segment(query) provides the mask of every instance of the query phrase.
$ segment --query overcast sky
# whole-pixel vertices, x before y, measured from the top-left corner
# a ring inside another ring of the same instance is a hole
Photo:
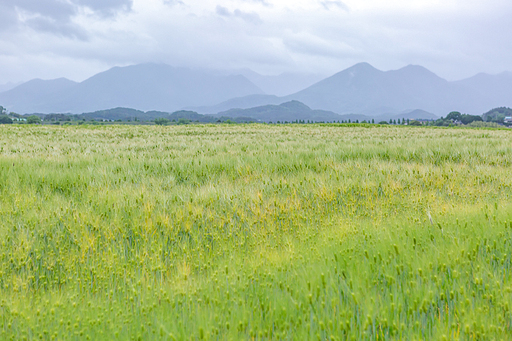
[[[283,72],[303,72],[330,75],[363,60],[382,70],[396,69],[409,64],[421,65],[449,80],[465,78],[479,72],[496,73],[512,70],[512,19],[512,0],[329,0],[0,0],[0,83],[25,81],[34,78],[52,79],[63,76],[78,82],[108,68],[145,62],[163,62],[171,65],[225,69],[249,68],[264,74],[277,74]]]

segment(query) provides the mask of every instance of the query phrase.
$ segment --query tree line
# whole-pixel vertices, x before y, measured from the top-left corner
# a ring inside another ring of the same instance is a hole
[[[312,120],[304,120],[267,122],[271,124],[286,124],[339,123],[357,123],[389,125],[418,125],[441,126],[468,125],[474,122],[483,122],[497,124],[509,124],[508,117],[512,116],[512,109],[503,107],[490,110],[481,116],[475,115],[463,114],[457,111],[450,112],[446,117],[442,117],[436,120],[392,119],[388,121],[383,121],[375,122],[375,119],[358,121],[358,119],[352,120],[341,120],[329,122],[320,122]],[[118,118],[124,110],[131,110],[129,114],[133,114],[133,109],[118,108],[97,112],[98,113],[106,114],[112,112],[116,114],[118,119],[96,119],[92,118],[95,113],[85,113],[80,115],[68,114],[44,114],[20,115],[12,112],[8,113],[6,107],[0,106],[0,124],[26,123],[27,124],[40,124],[44,122],[47,124],[58,124],[75,122],[75,124],[81,124],[86,123],[99,124],[99,122],[126,122],[138,124],[143,123],[137,117],[122,118]],[[164,116],[148,120],[144,122],[146,124],[167,125],[180,125],[194,123],[246,123],[255,122],[257,121],[249,117],[218,117],[210,115],[203,115],[190,111],[179,111],[171,114],[157,112]],[[157,114],[156,112],[149,112],[145,114]]]

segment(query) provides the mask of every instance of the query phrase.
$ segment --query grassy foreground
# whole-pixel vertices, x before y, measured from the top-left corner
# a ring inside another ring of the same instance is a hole
[[[42,339],[47,340],[152,340],[309,340],[512,340],[512,132],[507,130],[479,130],[382,127],[232,125],[228,126],[0,127],[0,340]]]

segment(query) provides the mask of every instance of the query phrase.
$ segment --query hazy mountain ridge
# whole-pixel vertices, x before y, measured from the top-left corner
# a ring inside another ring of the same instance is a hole
[[[5,92],[0,93],[0,100],[4,106],[15,112],[41,111],[45,112],[49,102],[58,101],[63,93],[70,91],[76,87],[79,84],[66,78],[57,78],[59,79],[49,80],[33,79]],[[22,110],[23,106],[35,109]]]
[[[512,89],[512,74],[508,73],[497,75],[485,75],[486,82],[481,83],[472,78],[455,82],[450,82],[436,75],[424,67],[414,65],[410,65],[398,70],[386,71],[381,71],[366,63],[359,63],[294,94],[282,97],[270,96],[249,96],[232,99],[212,107],[195,108],[200,112],[209,113],[216,110],[226,110],[234,107],[244,109],[252,107],[295,100],[299,101],[313,108],[319,108],[341,114],[359,114],[369,116],[390,116],[399,115],[409,108],[417,108],[438,116],[444,116],[451,111],[455,110],[475,114],[481,114],[490,108],[502,106],[512,106],[512,99],[507,89]]]
[[[15,83],[11,82],[6,82],[8,83],[0,84],[0,93],[3,92],[10,90],[22,84],[23,84],[23,82],[19,82]]]
[[[286,96],[302,90],[316,83],[326,77],[313,74],[301,73],[291,73],[287,72],[276,75],[262,75],[249,69],[238,70],[238,73],[244,76],[253,83],[263,90],[267,94],[278,96]]]
[[[242,75],[230,75],[150,63],[123,67],[116,67],[96,75],[80,83],[62,79],[47,81],[33,80],[0,94],[0,104],[15,112],[69,112],[74,113],[93,112],[107,108],[126,107],[147,111],[172,112],[185,109],[196,111],[201,114],[215,114],[233,109],[247,109],[270,105],[277,105],[292,101],[298,101],[315,110],[323,110],[322,117],[328,120],[329,115],[361,115],[375,118],[388,117],[401,117],[404,112],[419,109],[426,111],[431,117],[444,116],[454,110],[479,115],[493,107],[512,106],[512,73],[507,72],[497,75],[479,74],[465,80],[449,82],[421,66],[410,65],[398,70],[381,71],[366,63],[360,63],[335,74],[291,95],[285,96],[265,95],[261,89]],[[251,77],[258,78],[254,72]]]
[[[66,112],[79,113],[117,107],[129,107],[141,110],[152,110],[173,111],[178,110],[192,103],[198,105],[213,105],[231,98],[264,92],[243,76],[220,76],[200,71],[183,68],[176,68],[163,64],[154,64],[150,63],[124,67],[115,67],[104,72],[99,73],[84,81],[68,87],[53,87],[56,80],[48,81],[39,81],[38,87],[26,89],[28,82],[6,92],[0,93],[0,103],[4,103],[10,110],[20,112]],[[42,102],[41,97],[47,98]]]
[[[213,106],[193,106],[185,107],[185,109],[194,110],[199,112],[203,114],[215,114],[232,109],[247,109],[259,106],[266,105],[278,105],[284,102],[281,97],[273,95],[255,94],[257,95],[250,95],[242,97],[234,98],[223,102]]]
[[[491,75],[483,73],[480,73],[472,77],[452,83],[478,93],[486,98],[486,100],[495,103],[504,102],[503,99],[510,99],[507,101],[499,105],[495,105],[490,107],[505,106],[511,106],[512,102],[512,72],[505,72],[495,75]],[[489,108],[485,108],[487,111]]]

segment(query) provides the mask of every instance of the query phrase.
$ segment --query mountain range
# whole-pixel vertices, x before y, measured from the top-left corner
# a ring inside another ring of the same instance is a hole
[[[360,63],[323,80],[305,89],[293,94],[281,97],[266,95],[250,95],[232,99],[214,106],[192,108],[202,113],[214,113],[235,108],[248,108],[268,104],[277,104],[288,101],[297,100],[313,108],[319,108],[341,114],[356,114],[372,116],[392,116],[418,109],[424,110],[439,116],[444,116],[451,111],[459,111],[474,114],[481,114],[491,108],[502,106],[512,106],[512,73],[504,73],[497,75],[480,74],[464,80],[452,82],[443,79],[421,66],[410,65],[398,70],[386,71],[380,71],[366,63]]]
[[[6,91],[0,93],[0,104],[12,111],[20,113],[42,113],[59,112],[82,113],[118,107],[128,107],[146,111],[152,110],[171,112],[183,109],[194,110],[201,114],[216,114],[233,109],[247,109],[298,101],[313,109],[311,115],[332,113],[340,115],[363,115],[369,117],[400,117],[415,110],[433,116],[444,116],[454,110],[472,114],[481,114],[495,107],[512,106],[512,73],[507,72],[497,75],[479,74],[461,81],[447,81],[421,66],[410,65],[398,70],[381,71],[366,63],[360,63],[288,95],[281,95],[294,88],[289,85],[295,83],[296,87],[314,82],[314,76],[302,75],[263,76],[246,70],[231,75],[150,63],[110,69],[79,83],[62,78],[48,81],[33,80]],[[295,120],[305,112],[297,106]]]
[[[115,67],[79,83],[64,79],[59,79],[48,81],[32,80],[6,92],[0,93],[0,102],[11,111],[22,113],[39,112],[43,113],[60,112],[80,113],[118,107],[129,107],[141,110],[148,110],[175,111],[187,105],[212,105],[230,98],[252,94],[263,94],[262,90],[241,75],[231,75],[225,76],[184,68],[177,68],[162,64],[149,63],[125,67]]]

